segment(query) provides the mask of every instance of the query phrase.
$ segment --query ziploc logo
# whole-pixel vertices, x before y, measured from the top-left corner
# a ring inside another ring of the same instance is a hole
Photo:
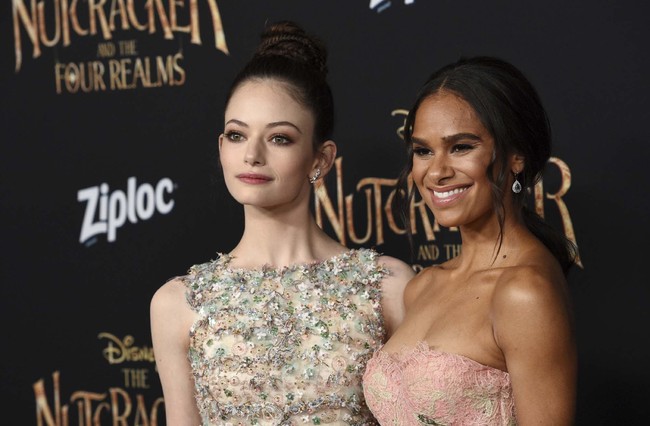
[[[170,196],[177,186],[168,178],[163,178],[155,185],[147,183],[138,184],[136,177],[130,177],[127,181],[126,191],[119,189],[111,191],[107,183],[79,190],[77,194],[77,200],[86,204],[79,240],[81,244],[91,245],[96,242],[95,236],[105,234],[108,242],[116,241],[117,230],[125,224],[127,220],[133,224],[150,219],[155,213],[164,214],[170,213],[175,205],[174,201]]]

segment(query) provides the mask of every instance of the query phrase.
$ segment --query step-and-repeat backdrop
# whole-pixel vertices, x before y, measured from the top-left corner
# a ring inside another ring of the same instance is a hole
[[[327,41],[331,82],[336,100],[338,157],[335,168],[314,194],[313,211],[322,228],[349,247],[371,247],[411,263],[417,269],[448,260],[462,249],[457,229],[441,229],[420,200],[413,203],[415,244],[411,251],[403,228],[391,206],[395,180],[405,158],[400,137],[405,115],[420,85],[433,70],[462,56],[491,55],[503,57],[520,67],[538,88],[552,120],[555,146],[545,177],[530,198],[537,211],[579,245],[580,263],[570,274],[580,354],[578,424],[635,424],[647,419],[647,361],[648,287],[647,283],[648,199],[649,53],[648,8],[641,2],[614,2],[379,0],[7,0],[0,10],[0,110],[2,123],[0,169],[2,375],[0,382],[0,425],[164,425],[164,402],[154,362],[149,325],[149,301],[155,290],[167,280],[234,247],[242,230],[242,210],[228,195],[217,165],[217,138],[222,129],[225,93],[236,71],[247,61],[266,22],[292,18]]]

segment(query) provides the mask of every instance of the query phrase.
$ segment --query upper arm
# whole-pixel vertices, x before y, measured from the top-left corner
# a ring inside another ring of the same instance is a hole
[[[387,333],[389,338],[404,318],[404,303],[403,299],[404,289],[407,283],[415,274],[412,268],[405,262],[389,256],[380,256],[379,263],[385,267],[389,272],[382,281],[382,312]]]
[[[529,268],[510,276],[498,285],[494,295],[492,312],[495,338],[504,356],[508,372],[511,378],[518,421],[520,425],[535,424],[569,425],[573,423],[575,410],[577,357],[567,297],[563,288],[564,282],[555,282]]]
[[[152,339],[156,364],[163,390],[167,425],[195,425],[200,424],[200,418],[194,396],[194,382],[188,357],[190,328],[195,318],[195,314],[185,300],[185,285],[178,278],[165,284],[152,297],[150,309]]]

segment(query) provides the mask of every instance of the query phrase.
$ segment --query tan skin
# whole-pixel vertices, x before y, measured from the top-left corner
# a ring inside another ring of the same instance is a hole
[[[458,354],[509,373],[512,383],[517,418],[519,425],[569,425],[573,423],[575,409],[577,357],[571,323],[567,286],[561,267],[544,245],[529,232],[513,205],[509,181],[505,193],[506,217],[501,248],[495,258],[499,229],[497,217],[493,209],[486,170],[493,156],[494,141],[469,104],[454,94],[443,90],[424,100],[418,109],[413,128],[414,155],[412,175],[418,190],[442,226],[459,226],[463,245],[460,255],[440,265],[427,268],[409,283],[405,291],[405,319],[383,349],[391,354],[425,341],[432,350]],[[525,166],[525,158],[513,153],[509,157],[508,169],[519,173]]]
[[[313,143],[314,116],[310,111],[291,97],[285,85],[274,80],[254,80],[242,84],[232,96],[226,109],[224,134],[219,137],[220,158],[226,184],[231,195],[244,206],[245,229],[239,244],[231,251],[233,267],[256,268],[266,265],[279,267],[325,260],[348,250],[319,229],[308,208],[312,187],[308,180],[319,168],[323,177],[332,168],[336,154],[336,146],[333,141],[325,141],[314,150]],[[174,279],[161,287],[153,297],[151,305],[152,338],[157,366],[163,388],[168,426],[200,425],[200,418],[194,397],[194,383],[188,357],[190,328],[199,317],[185,302],[186,287],[180,279]],[[382,280],[382,311],[389,335],[403,319],[403,291],[407,281],[414,275],[412,269],[401,260],[382,255],[378,261],[392,272]],[[262,182],[256,182],[255,176],[261,177]]]

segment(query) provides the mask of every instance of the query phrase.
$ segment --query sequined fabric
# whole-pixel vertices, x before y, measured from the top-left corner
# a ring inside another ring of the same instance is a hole
[[[376,261],[377,253],[366,249],[349,251],[325,261],[282,268],[237,269],[229,267],[232,257],[222,253],[216,260],[192,267],[186,280],[188,303],[200,316],[191,329],[189,355],[196,386],[196,398],[204,425],[295,425],[299,424],[364,425],[376,424],[365,404],[361,380],[367,361],[381,344],[385,335],[381,314],[380,297],[380,283],[386,272]]]
[[[479,363],[461,355],[442,352],[431,349],[422,341],[414,348],[410,348],[392,355],[379,349],[368,363],[363,384],[366,401],[378,421],[383,425],[416,426],[424,425],[465,426],[472,425],[511,426],[516,425],[516,420],[510,378],[508,373]]]

